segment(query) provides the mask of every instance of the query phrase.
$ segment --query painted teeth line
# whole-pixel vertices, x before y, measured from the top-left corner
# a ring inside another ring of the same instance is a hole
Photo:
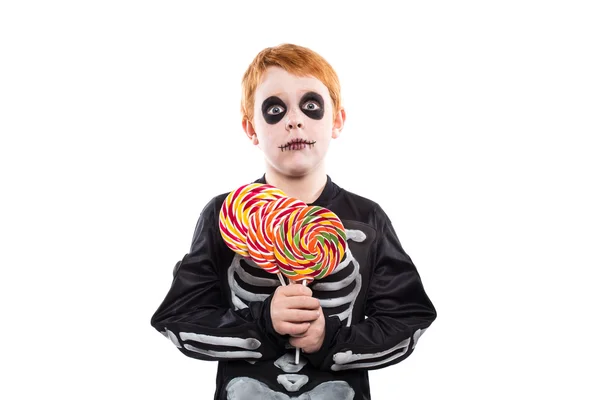
[[[302,144],[307,145],[312,148],[316,142],[315,141],[311,142],[310,142],[303,140],[299,140],[301,141],[294,141],[287,144],[283,146],[279,146],[282,152],[288,149]]]

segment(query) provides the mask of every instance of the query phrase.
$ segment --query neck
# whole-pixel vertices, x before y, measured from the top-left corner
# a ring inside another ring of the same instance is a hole
[[[323,169],[318,168],[302,176],[290,176],[284,175],[269,166],[266,171],[265,176],[266,183],[281,189],[287,196],[298,199],[308,204],[313,203],[321,194],[326,185],[327,179],[326,173]]]

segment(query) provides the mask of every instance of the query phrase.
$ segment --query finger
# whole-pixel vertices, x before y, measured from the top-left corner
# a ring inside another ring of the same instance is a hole
[[[301,337],[295,337],[291,336],[289,340],[290,345],[297,348],[301,348],[300,343],[301,345]]]
[[[284,287],[280,287],[280,290],[282,294],[289,297],[292,296],[312,296],[312,290],[309,288],[302,285],[296,284],[292,285],[289,285]]]
[[[320,303],[318,299],[312,297],[304,296],[295,296],[291,297],[287,297],[282,303],[283,307],[290,309],[299,309],[318,310],[320,307]]]
[[[290,334],[289,336],[297,338],[303,337],[309,334],[309,333],[308,329],[305,333],[301,334]]]
[[[301,336],[299,337],[292,337],[289,339],[289,343],[293,346],[297,348],[301,348],[302,349],[309,346],[312,339],[308,336]]]
[[[297,323],[310,322],[314,321],[318,319],[320,315],[320,311],[318,310],[289,309],[285,309],[279,316],[282,321],[287,322]]]
[[[298,336],[304,335],[308,330],[310,326],[310,323],[299,323],[281,322],[281,326],[280,333],[284,335],[286,334]]]

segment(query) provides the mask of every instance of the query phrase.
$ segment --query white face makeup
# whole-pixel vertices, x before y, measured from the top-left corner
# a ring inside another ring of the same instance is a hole
[[[254,119],[253,126],[257,136],[259,146],[263,152],[268,163],[279,172],[288,176],[302,176],[320,165],[326,155],[331,137],[337,137],[334,127],[331,99],[327,87],[319,80],[313,77],[301,77],[291,74],[279,67],[269,67],[265,72],[262,80],[255,92]]]

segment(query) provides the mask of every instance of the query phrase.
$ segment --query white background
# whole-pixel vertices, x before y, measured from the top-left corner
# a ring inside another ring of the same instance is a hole
[[[598,283],[600,224],[598,185],[600,116],[600,14],[592,1],[433,1],[396,4],[394,10],[384,1],[225,2],[89,1],[4,1],[0,7],[1,329],[2,399],[212,399],[217,364],[187,358],[150,325],[150,318],[169,289],[173,265],[188,251],[198,214],[209,199],[263,175],[261,153],[245,138],[239,119],[240,81],[247,66],[261,49],[287,42],[310,47],[325,57],[339,73],[347,119],[342,137],[332,142],[327,171],[338,185],[379,202],[392,220],[403,246],[415,263],[439,315],[408,360],[370,374],[373,399],[469,399],[598,399]]]

